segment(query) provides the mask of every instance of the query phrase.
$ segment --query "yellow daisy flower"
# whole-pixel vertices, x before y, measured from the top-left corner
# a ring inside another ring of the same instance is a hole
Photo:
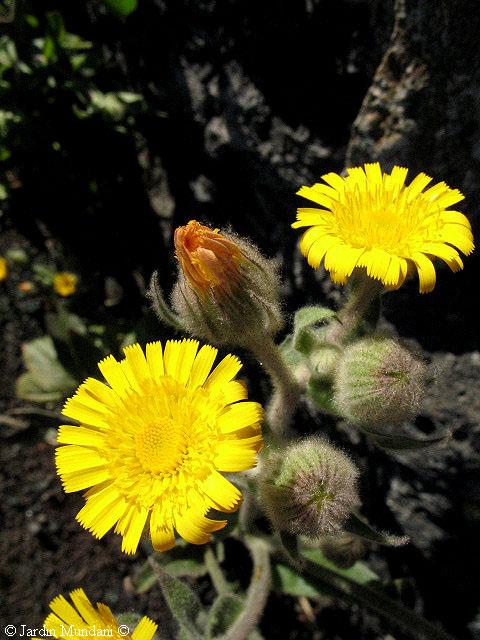
[[[118,363],[112,355],[99,362],[99,367],[109,386],[92,378],[86,380],[66,403],[62,414],[80,422],[80,426],[63,426],[59,427],[58,442],[69,446],[56,448],[56,464],[66,492],[73,492],[91,487],[85,495],[86,504],[77,515],[77,520],[97,538],[101,538],[115,525],[115,532],[123,536],[122,551],[135,553],[145,524],[149,521],[152,544],[156,550],[167,550],[175,546],[174,529],[191,544],[208,543],[211,533],[224,527],[228,523],[205,517],[210,509],[233,513],[241,502],[241,492],[219,473],[247,470],[255,466],[257,453],[262,445],[261,422],[262,408],[257,402],[248,402],[245,385],[233,379],[241,368],[240,360],[229,354],[211,371],[218,349],[205,345],[198,351],[199,344],[196,340],[167,341],[163,354],[161,342],[147,343],[145,356],[139,344],[124,348],[125,358]]]
[[[63,297],[67,297],[75,293],[77,287],[78,277],[74,273],[68,272],[59,272],[55,274],[53,281],[53,286],[56,293]]]
[[[53,637],[65,640],[72,637],[91,637],[95,635],[113,638],[117,640],[151,640],[157,629],[157,625],[145,615],[139,622],[132,634],[121,633],[125,629],[125,625],[121,625],[116,619],[108,606],[98,602],[95,609],[83,590],[77,589],[69,594],[74,606],[68,602],[66,598],[60,595],[53,599],[49,606],[52,612],[46,619],[44,623],[44,629]]]
[[[322,176],[323,182],[310,187],[304,186],[296,193],[324,208],[298,208],[297,221],[292,224],[293,228],[310,227],[304,234],[300,243],[301,250],[313,268],[318,268],[323,261],[334,282],[344,284],[355,268],[365,268],[369,276],[378,280],[388,287],[398,289],[403,283],[407,274],[417,268],[421,293],[430,292],[435,286],[436,276],[431,257],[442,258],[453,271],[463,269],[463,263],[457,249],[468,256],[474,248],[471,226],[464,213],[448,209],[465,198],[461,193],[441,182],[425,190],[432,178],[421,172],[408,186],[404,186],[408,169],[395,166],[390,174],[382,172],[378,162],[347,170],[346,178],[332,172]]]
[[[6,259],[2,256],[0,256],[0,282],[6,279],[8,275],[8,264]]]

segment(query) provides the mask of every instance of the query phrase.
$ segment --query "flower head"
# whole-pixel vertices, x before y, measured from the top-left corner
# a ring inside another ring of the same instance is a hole
[[[224,527],[228,522],[213,520],[205,516],[212,509],[227,512],[235,512],[241,501],[241,492],[219,473],[246,470],[255,466],[257,453],[263,444],[260,426],[262,412],[260,404],[246,401],[247,393],[244,385],[234,379],[242,365],[236,357],[228,355],[211,371],[217,352],[214,347],[204,346],[198,351],[199,343],[193,340],[167,341],[163,354],[161,342],[147,343],[145,356],[139,344],[124,348],[125,359],[119,362],[111,355],[100,362],[99,367],[109,386],[90,377],[65,404],[63,414],[80,422],[80,426],[60,426],[57,442],[68,445],[56,449],[56,464],[66,492],[88,489],[85,504],[76,519],[99,539],[113,527],[123,537],[122,550],[134,554],[148,520],[153,547],[158,550],[167,550],[175,545],[174,528],[189,543],[201,544],[209,541],[211,533]]]
[[[445,261],[454,272],[463,269],[463,263],[457,249],[468,256],[474,249],[471,227],[465,215],[448,208],[465,198],[460,192],[441,182],[425,190],[433,178],[421,173],[406,187],[407,169],[395,166],[390,174],[382,172],[378,162],[349,169],[346,178],[332,172],[321,177],[324,182],[299,189],[298,194],[318,204],[323,208],[299,208],[293,228],[310,227],[301,238],[300,247],[312,267],[318,268],[323,261],[334,282],[344,284],[355,268],[365,268],[369,276],[378,280],[388,287],[397,288],[402,285],[408,272],[417,268],[421,293],[429,292],[434,288],[436,276],[431,257],[437,257]]]
[[[282,316],[278,299],[278,278],[276,266],[273,261],[265,259],[255,246],[230,233],[221,233],[192,220],[185,226],[177,228],[174,237],[176,253],[180,268],[179,278],[172,295],[172,304],[188,331],[194,335],[219,344],[243,345],[267,334],[275,334],[282,325]]]
[[[55,274],[53,281],[53,286],[56,293],[63,297],[68,297],[74,293],[75,293],[77,287],[78,277],[74,273],[68,272],[59,272]]]
[[[347,520],[352,510],[359,505],[357,486],[358,469],[346,455],[323,439],[316,437],[312,437],[290,445],[286,450],[272,453],[263,468],[260,483],[260,495],[267,514],[276,528],[295,534],[302,534],[312,538],[317,538],[322,535],[338,533]]]
[[[52,612],[45,620],[44,629],[53,637],[65,640],[73,636],[90,637],[94,635],[101,635],[119,640],[152,640],[158,626],[146,616],[141,619],[132,634],[122,634],[122,629],[109,607],[104,604],[97,603],[96,608],[92,605],[85,593],[81,588],[70,593],[70,598],[74,606],[70,604],[64,596],[60,595],[53,599],[49,605]]]
[[[0,256],[0,282],[6,279],[8,275],[8,264],[6,259],[2,256]]]

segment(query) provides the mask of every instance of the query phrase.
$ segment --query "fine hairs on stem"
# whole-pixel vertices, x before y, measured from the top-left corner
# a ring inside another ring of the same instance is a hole
[[[251,632],[255,629],[261,618],[269,596],[271,588],[271,572],[270,553],[267,544],[259,538],[247,536],[245,542],[250,552],[253,563],[252,577],[245,601],[243,610],[228,631],[221,640],[246,640]]]
[[[262,340],[258,340],[250,343],[249,348],[268,373],[272,381],[273,387],[273,394],[267,409],[266,418],[272,433],[281,440],[286,434],[299,402],[301,393],[301,387],[284,361],[279,348],[270,337],[265,335]]]

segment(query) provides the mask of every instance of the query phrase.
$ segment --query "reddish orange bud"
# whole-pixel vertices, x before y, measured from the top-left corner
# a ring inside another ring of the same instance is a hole
[[[229,290],[240,284],[242,278],[240,270],[242,264],[246,259],[238,245],[230,238],[220,233],[218,229],[211,229],[192,219],[187,225],[177,228],[174,236],[174,240],[177,257],[184,275],[190,285],[199,293],[203,295],[210,289]]]
[[[217,344],[243,345],[259,339],[266,334],[274,335],[282,325],[282,316],[278,298],[278,277],[276,263],[264,258],[256,247],[247,241],[229,232],[222,233],[217,229],[211,229],[193,220],[186,225],[176,229],[174,239],[176,253],[180,268],[179,278],[172,294],[172,304],[183,325],[191,334]]]

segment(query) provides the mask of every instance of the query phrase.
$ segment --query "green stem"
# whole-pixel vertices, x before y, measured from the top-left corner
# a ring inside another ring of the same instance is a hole
[[[376,589],[371,588],[366,585],[361,585],[345,576],[341,576],[333,571],[303,558],[300,562],[294,562],[285,554],[281,554],[298,573],[307,577],[319,587],[333,596],[343,600],[347,599],[363,606],[406,633],[415,640],[454,640],[451,636],[415,612]]]
[[[249,536],[246,538],[245,542],[248,547],[252,557],[253,567],[251,582],[247,592],[243,610],[230,628],[222,638],[222,640],[245,640],[254,630],[261,618],[271,590],[271,577],[270,554],[267,544],[263,540]]]
[[[282,439],[285,435],[293,417],[300,399],[301,388],[290,369],[286,364],[278,347],[269,336],[264,336],[264,339],[253,342],[248,345],[250,349],[271,378],[273,386],[273,394],[267,409],[266,418],[272,432],[278,439]]]
[[[338,322],[332,322],[327,335],[327,340],[334,344],[341,345],[347,341],[350,336],[359,326],[376,298],[379,298],[383,285],[378,281],[370,277],[365,274],[361,274],[351,290],[350,296],[342,309],[338,312]]]
[[[228,583],[219,564],[211,545],[207,545],[205,551],[204,556],[205,564],[215,589],[219,595],[227,593],[230,591]]]

